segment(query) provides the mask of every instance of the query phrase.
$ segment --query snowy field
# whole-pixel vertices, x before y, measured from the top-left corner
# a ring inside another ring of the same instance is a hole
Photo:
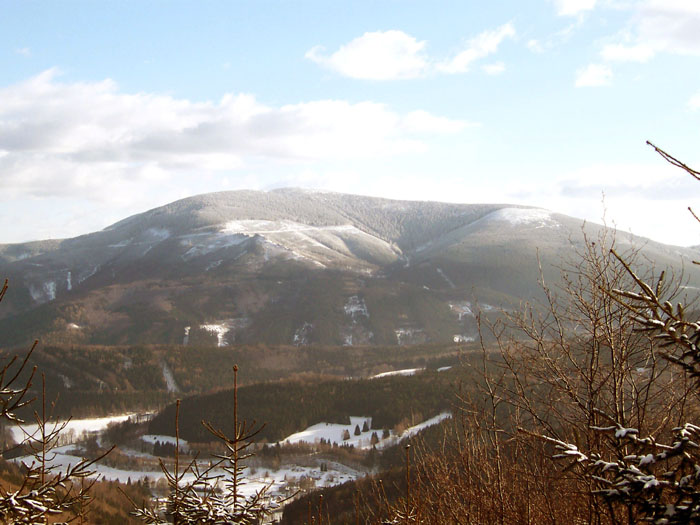
[[[57,422],[57,428],[61,428],[59,434],[61,436],[68,436],[72,435],[78,438],[85,433],[99,432],[105,429],[110,423],[121,422],[127,420],[131,417],[137,415],[132,413],[114,416],[98,418],[78,419],[72,419],[66,422]],[[13,426],[9,429],[16,443],[20,443],[29,437],[34,436],[35,440],[39,435],[39,427],[37,423],[20,426]],[[46,429],[47,433],[54,429],[54,423],[47,425]]]
[[[372,417],[351,416],[349,425],[329,423],[318,423],[300,432],[294,433],[279,443],[282,445],[287,444],[294,444],[302,442],[311,443],[318,443],[322,439],[332,444],[333,443],[340,445],[352,445],[358,448],[371,448],[371,436],[373,432],[377,432],[378,436],[381,437],[382,430],[370,430],[366,432],[361,432],[360,435],[354,435],[356,426],[362,429],[366,421],[368,428],[371,427]],[[349,439],[345,440],[343,438],[346,431],[349,433]]]
[[[394,445],[402,440],[415,435],[422,430],[430,426],[438,424],[443,420],[452,416],[449,412],[445,412],[407,429],[399,435],[394,434],[391,429],[389,438],[381,439],[384,429],[371,429],[371,417],[350,417],[351,423],[347,425],[323,422],[313,425],[302,431],[292,434],[285,439],[279,444],[294,444],[302,442],[311,443],[318,443],[322,439],[332,444],[354,446],[361,449],[368,449],[372,447],[371,436],[375,431],[380,441],[376,444],[376,448],[384,448]],[[370,430],[359,435],[353,434],[357,425],[361,429],[366,421]],[[342,439],[346,431],[351,435],[348,440]]]
[[[142,436],[141,435],[141,440],[148,443],[153,444],[159,442],[162,444],[170,444],[175,445],[177,441],[174,436],[163,435],[147,434]],[[179,442],[180,447],[187,447],[188,442],[180,437]]]
[[[245,469],[243,475],[245,482],[240,488],[239,493],[246,496],[251,496],[264,488],[269,486],[269,494],[273,496],[286,495],[295,491],[294,485],[303,480],[313,480],[313,484],[317,487],[327,487],[353,480],[366,474],[365,473],[333,461],[323,462],[325,468],[321,468],[322,461],[313,466],[288,465],[278,469],[258,468],[254,473],[249,469]],[[151,482],[158,482],[164,480],[165,476],[162,470],[142,471],[127,470],[115,468],[100,464],[91,467],[95,477],[104,480],[116,480],[123,483],[147,480]],[[75,454],[81,451],[72,445],[57,447],[47,461],[48,466],[64,471],[82,460],[81,456]],[[29,465],[35,460],[31,455],[12,460],[18,463],[24,463]],[[224,483],[226,479],[224,471],[219,469],[211,471],[214,476],[222,476],[218,483]],[[191,482],[195,477],[189,473],[182,477],[183,483]],[[204,462],[199,464],[205,466]]]
[[[245,484],[241,487],[240,494],[251,495],[268,486],[270,495],[275,496],[287,495],[294,492],[296,484],[302,481],[307,484],[311,483],[317,487],[333,486],[365,475],[365,473],[333,461],[309,460],[310,466],[288,465],[275,469],[261,467],[252,471],[248,469],[244,470]],[[94,473],[93,477],[105,480],[116,480],[124,483],[128,481],[147,480],[154,482],[163,482],[165,475],[160,469],[150,470],[130,470],[95,464],[90,468]],[[109,417],[67,421],[60,435],[72,435],[77,438],[85,433],[99,432],[103,430],[111,423],[127,420],[133,413]],[[47,466],[63,471],[81,461],[85,451],[80,445],[66,445],[55,448],[47,458]],[[157,442],[175,444],[175,438],[171,436],[147,434],[141,437],[142,441],[152,444]],[[158,459],[153,455],[124,447],[119,449],[123,454],[146,459]],[[22,441],[28,437],[19,426],[11,429],[14,439]],[[15,462],[30,465],[36,460],[32,455],[14,458]],[[24,426],[29,435],[38,431],[38,424]],[[366,419],[371,423],[371,418],[352,418],[355,424],[359,423],[361,428]],[[222,476],[221,483],[225,481],[223,470],[214,470],[212,474]],[[180,439],[180,445],[184,451],[188,448],[188,441]],[[183,477],[183,483],[193,480],[193,474],[188,474]],[[199,464],[205,466],[205,461]]]
[[[246,469],[244,473],[245,483],[241,488],[240,494],[251,495],[268,486],[270,496],[285,496],[294,492],[299,483],[320,487],[329,487],[364,476],[366,472],[360,471],[334,461],[310,458],[307,465],[285,465],[277,469],[259,467],[253,470]],[[287,437],[281,444],[306,442],[315,443],[323,439],[339,445],[352,445],[360,449],[372,448],[371,437],[376,431],[379,441],[375,447],[382,449],[395,444],[446,418],[451,417],[450,413],[443,413],[407,429],[400,435],[391,434],[387,439],[381,439],[384,429],[371,429],[365,432],[361,431],[365,424],[371,428],[372,417],[351,416],[349,425],[319,423]],[[164,483],[165,474],[160,470],[129,470],[98,464],[91,466],[95,477],[106,480],[117,480],[121,482],[143,480]],[[103,431],[111,422],[122,422],[133,414],[125,414],[117,416],[69,421],[62,430],[63,434],[79,436],[86,433]],[[85,450],[78,445],[66,445],[55,448],[47,459],[48,466],[64,471],[82,460]],[[144,435],[141,439],[148,443],[175,443],[175,437],[162,435]],[[156,459],[153,455],[121,447],[122,454],[136,457]],[[36,460],[31,456],[23,456],[12,461],[29,465]],[[21,440],[27,438],[19,427],[12,429],[14,438]],[[212,474],[222,476],[221,482],[225,481],[223,470],[215,470]],[[26,426],[29,433],[37,431],[37,425]],[[185,483],[194,479],[189,473],[182,478]],[[180,439],[180,445],[186,450],[187,442]],[[360,428],[360,435],[355,435],[355,428]],[[351,436],[346,440],[342,439],[347,432]]]

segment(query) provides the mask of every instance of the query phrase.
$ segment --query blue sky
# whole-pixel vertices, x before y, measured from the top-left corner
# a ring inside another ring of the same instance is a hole
[[[186,196],[213,191],[293,186],[404,199],[528,204],[599,222],[603,214],[621,229],[665,242],[687,245],[700,243],[700,230],[685,208],[700,201],[700,185],[662,161],[645,143],[648,138],[691,165],[700,166],[700,2],[696,0],[382,1],[44,1],[0,1],[0,223],[0,243],[72,236],[100,229],[127,216]]]

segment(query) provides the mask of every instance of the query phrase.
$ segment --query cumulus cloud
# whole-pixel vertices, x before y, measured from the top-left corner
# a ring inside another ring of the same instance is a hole
[[[545,48],[545,47],[540,40],[536,39],[529,39],[526,45],[529,50],[534,53],[539,53],[537,54],[544,52]]]
[[[650,164],[636,163],[594,163],[562,172],[562,176],[546,185],[534,187],[530,184],[517,180],[492,186],[490,194],[469,198],[483,202],[505,202],[539,206],[558,212],[598,223],[605,219],[620,231],[648,237],[661,242],[686,246],[700,243],[700,230],[686,207],[700,200],[700,184],[681,170],[671,166],[660,159],[653,159],[653,153],[649,153],[652,157]],[[693,166],[698,165],[691,159],[683,159]],[[670,223],[676,226],[669,228]]]
[[[578,87],[596,87],[609,85],[612,79],[613,74],[609,66],[601,64],[589,64],[588,66],[577,71],[576,75],[575,86]]]
[[[587,166],[569,174],[557,183],[557,191],[561,200],[571,208],[578,205],[582,210],[580,216],[596,220],[583,210],[587,202],[589,207],[591,199],[603,198],[608,218],[617,221],[619,230],[631,230],[634,234],[647,236],[662,242],[681,245],[697,244],[700,240],[700,232],[693,218],[687,210],[687,206],[700,199],[700,185],[683,171],[669,165],[660,160],[650,164],[599,164]],[[668,228],[673,223],[676,228]],[[658,217],[665,217],[659,222]]]
[[[437,64],[437,69],[442,72],[449,73],[463,73],[469,70],[471,64],[477,60],[496,53],[501,43],[507,38],[513,38],[516,34],[515,29],[512,23],[507,23],[494,30],[484,31],[469,41],[467,47],[452,58]]]
[[[308,50],[305,57],[345,76],[353,78],[377,80],[402,79],[419,77],[425,73],[428,67],[428,60],[425,53],[425,42],[417,40],[413,37],[399,30],[368,32],[344,45],[329,56],[323,55],[324,49],[321,45]]]
[[[645,0],[632,6],[633,12],[629,28],[617,35],[612,42],[603,48],[601,55],[605,60],[618,61],[646,62],[660,53],[700,56],[700,3],[695,0]]]
[[[540,54],[560,46],[570,40],[575,33],[583,24],[583,19],[580,17],[563,27],[547,35],[537,38],[530,39],[526,43],[526,47],[533,53]]]
[[[593,10],[596,4],[596,0],[554,0],[554,2],[558,15],[563,16],[575,16],[587,11]]]
[[[421,111],[398,113],[383,104],[371,102],[352,103],[341,100],[319,100],[276,107],[264,104],[247,94],[228,94],[215,102],[194,102],[165,95],[142,93],[122,93],[112,80],[89,83],[63,83],[58,80],[58,71],[51,69],[20,83],[0,88],[0,187],[8,195],[36,196],[79,195],[91,199],[117,199],[124,191],[133,193],[133,184],[157,185],[181,173],[225,172],[252,165],[380,157],[425,150],[430,139],[437,135],[458,133],[469,124]]]
[[[475,61],[496,53],[502,41],[515,36],[516,32],[512,23],[508,23],[493,30],[484,31],[467,42],[464,48],[451,57],[439,60],[429,57],[426,50],[427,43],[399,30],[368,32],[344,45],[331,54],[327,54],[322,46],[315,46],[306,53],[305,57],[346,77],[373,80],[392,80],[416,78],[435,72],[450,74],[467,72]]]
[[[644,44],[624,45],[626,44],[607,44],[601,52],[601,56],[604,60],[609,61],[636,62],[646,62],[654,56],[655,51],[651,46]]]
[[[482,66],[482,70],[487,74],[492,75],[499,75],[505,71],[505,64],[501,62],[495,62],[497,63],[487,64]]]

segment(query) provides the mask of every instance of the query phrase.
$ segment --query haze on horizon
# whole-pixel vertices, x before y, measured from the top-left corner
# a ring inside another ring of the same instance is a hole
[[[686,209],[699,201],[700,185],[683,172],[668,165],[644,143],[648,139],[691,166],[700,167],[700,4],[695,0],[546,0],[526,3],[512,0],[486,6],[478,1],[360,1],[331,7],[325,2],[244,2],[101,3],[84,0],[62,3],[45,1],[0,3],[0,220],[4,225],[0,243],[75,236],[103,228],[130,215],[192,195],[223,190],[297,187],[401,199],[470,203],[507,203],[538,206],[598,223],[603,215],[618,228],[671,244],[700,245],[700,229]]]

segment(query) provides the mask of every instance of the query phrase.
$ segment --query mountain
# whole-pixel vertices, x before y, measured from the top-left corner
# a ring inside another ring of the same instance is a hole
[[[584,234],[596,240],[606,228],[542,209],[500,204],[458,204],[400,201],[343,194],[283,189],[266,192],[246,191],[223,192],[194,196],[127,218],[103,230],[71,239],[0,245],[0,272],[10,279],[10,289],[0,309],[0,344],[8,347],[40,336],[43,342],[101,344],[225,344],[237,343],[354,345],[438,342],[473,338],[476,334],[474,312],[478,303],[485,312],[511,308],[540,297],[538,254],[546,280],[556,283],[559,277],[557,266],[583,248]],[[618,232],[616,242],[622,250],[639,249],[643,259],[658,268],[685,268],[688,289],[700,286],[700,273],[690,262],[698,253],[692,249],[669,246]]]

